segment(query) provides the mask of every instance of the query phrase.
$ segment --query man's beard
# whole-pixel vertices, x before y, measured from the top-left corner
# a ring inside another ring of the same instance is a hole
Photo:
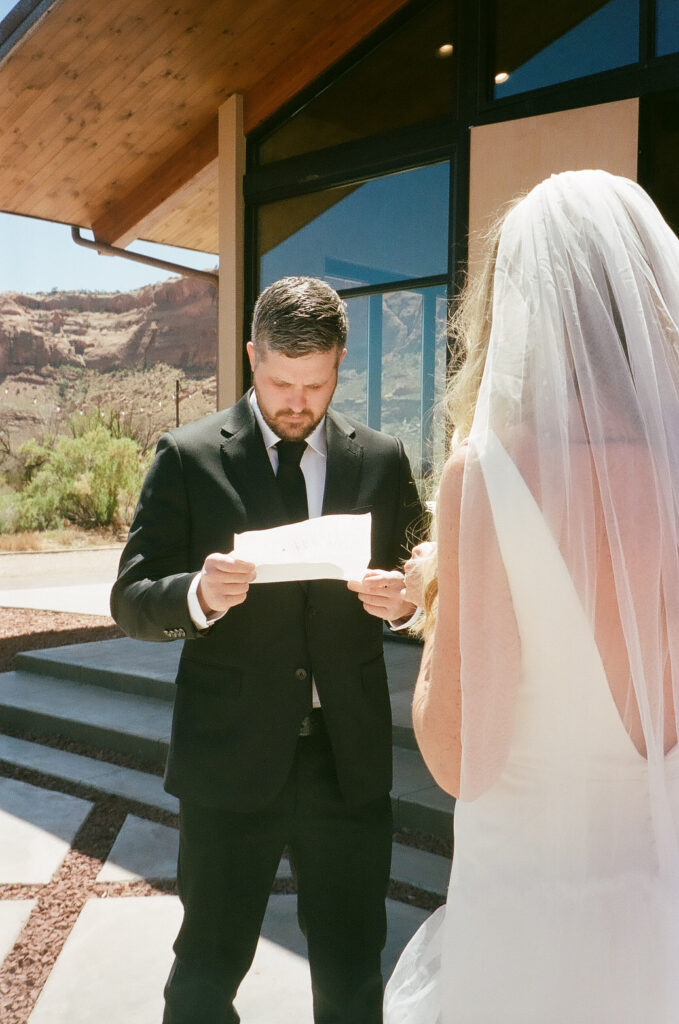
[[[269,410],[265,410],[259,402],[261,413],[266,423],[280,439],[287,441],[297,441],[306,439],[313,432],[325,413],[316,418],[310,410],[304,410],[297,415],[290,410],[279,410],[272,414]]]

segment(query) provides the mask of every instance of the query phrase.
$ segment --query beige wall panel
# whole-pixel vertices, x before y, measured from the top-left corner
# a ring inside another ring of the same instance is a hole
[[[217,362],[217,407],[221,408],[232,405],[242,394],[243,302],[244,232],[243,178],[245,167],[245,138],[243,132],[243,96],[235,93],[219,109],[219,285],[218,343]]]
[[[471,128],[471,136],[469,225],[470,229],[469,260],[472,268],[481,251],[483,235],[501,208],[517,194],[528,190],[553,173],[569,170],[599,168],[636,180],[638,141],[638,98]]]

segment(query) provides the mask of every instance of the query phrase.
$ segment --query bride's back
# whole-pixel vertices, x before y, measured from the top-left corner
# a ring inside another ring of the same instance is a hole
[[[663,680],[662,706],[655,709],[663,718],[664,752],[668,752],[677,742],[677,723],[673,695],[672,662],[668,652],[669,640],[662,589],[663,531],[657,505],[656,468],[648,448],[627,436],[623,420],[618,420],[618,432],[611,428],[611,437],[595,451],[590,443],[571,443],[568,458],[571,474],[565,508],[556,541],[567,565],[580,567],[573,580],[585,610],[593,624],[594,638],[618,713],[638,752],[646,756],[646,742],[621,615],[621,593],[631,603],[637,622],[641,650],[655,649],[654,662],[661,656],[664,664],[648,664],[648,675],[655,673]],[[541,498],[538,446],[527,431],[517,447],[517,466],[538,505]],[[629,490],[630,502],[616,501],[615,521],[605,514],[596,466],[606,464],[607,486],[619,496]],[[616,575],[610,537],[614,545],[625,541],[625,567]],[[574,530],[573,518],[589,523],[589,538]],[[576,499],[588,505],[576,513],[573,506]]]

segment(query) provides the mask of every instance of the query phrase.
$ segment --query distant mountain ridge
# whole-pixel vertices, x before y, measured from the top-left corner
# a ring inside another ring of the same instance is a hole
[[[75,366],[102,372],[117,369],[143,369],[159,363],[203,374],[214,371],[217,351],[217,300],[215,287],[197,278],[181,277],[127,292],[109,293],[83,292],[56,292],[26,295],[10,292],[0,294],[0,378],[29,370],[40,371],[47,367]]]

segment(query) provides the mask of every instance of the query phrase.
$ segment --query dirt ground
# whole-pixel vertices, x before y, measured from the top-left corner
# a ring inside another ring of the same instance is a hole
[[[0,672],[12,669],[15,655],[22,651],[62,646],[70,644],[122,637],[123,633],[110,617],[47,611],[22,608],[0,608]]]

